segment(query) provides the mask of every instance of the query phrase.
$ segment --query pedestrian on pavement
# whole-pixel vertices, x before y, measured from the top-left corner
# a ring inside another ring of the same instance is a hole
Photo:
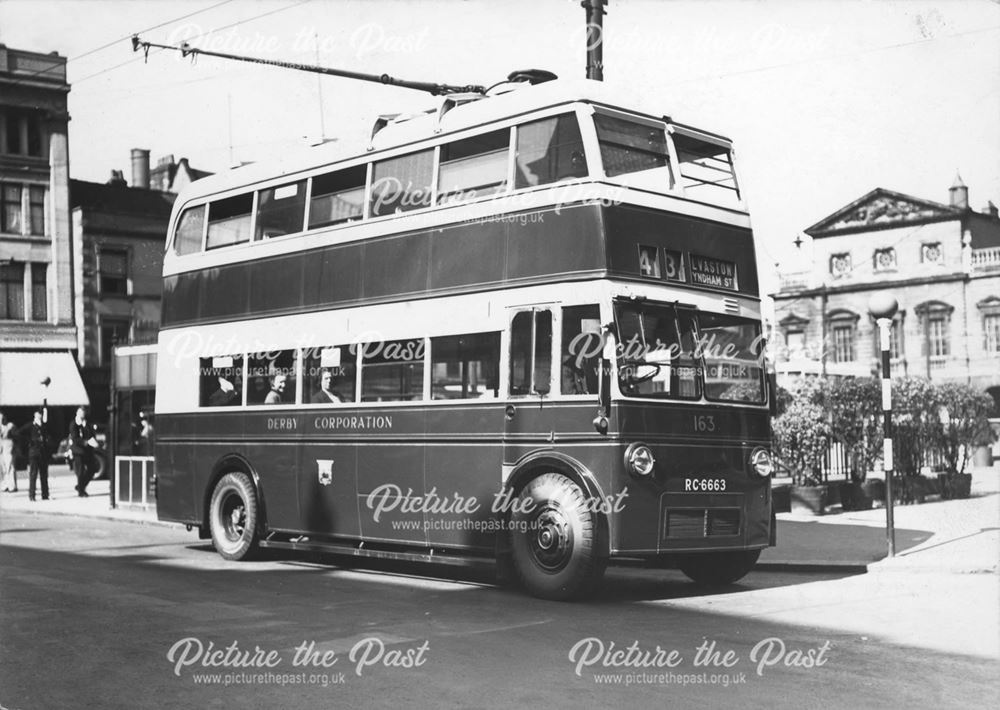
[[[18,492],[17,481],[13,455],[15,428],[12,422],[8,421],[4,414],[0,413],[0,484],[5,492]]]
[[[144,411],[140,413],[141,427],[134,444],[134,450],[136,455],[143,456],[153,456],[155,445],[155,432],[151,420],[151,415]]]
[[[90,481],[94,451],[97,447],[96,432],[87,419],[87,412],[85,407],[78,407],[74,421],[70,425],[69,435],[70,447],[69,452],[72,460],[73,468],[77,481],[76,489],[79,497],[89,497],[86,488]]]
[[[42,409],[38,409],[33,414],[33,421],[20,428],[17,433],[27,444],[29,468],[29,501],[36,501],[36,481],[40,478],[42,500],[49,500],[48,471],[48,464],[51,451],[51,443]]]

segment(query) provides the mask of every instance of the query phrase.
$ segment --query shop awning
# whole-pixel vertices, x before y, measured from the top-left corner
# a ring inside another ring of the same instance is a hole
[[[35,352],[0,352],[0,407],[29,406],[36,407],[41,406],[45,397],[49,406],[70,406],[89,405],[89,400],[74,359],[69,352]],[[51,382],[47,388],[40,383],[48,377]]]

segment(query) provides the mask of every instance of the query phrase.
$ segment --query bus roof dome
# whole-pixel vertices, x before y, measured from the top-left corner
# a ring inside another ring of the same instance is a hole
[[[600,103],[662,117],[663,109],[650,107],[638,92],[587,79],[557,79],[533,84],[526,82],[502,83],[496,92],[488,95],[462,94],[433,98],[434,103],[424,111],[406,115],[381,117],[374,124],[375,129],[367,140],[333,141],[319,145],[288,150],[281,158],[248,164],[198,180],[185,189],[181,203],[192,197],[216,193],[236,186],[285,175],[367,155],[371,152],[414,143],[438,135],[486,125],[536,110],[579,101]]]

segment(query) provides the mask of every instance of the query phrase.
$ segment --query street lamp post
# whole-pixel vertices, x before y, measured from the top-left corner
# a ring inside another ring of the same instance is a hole
[[[883,466],[886,490],[886,532],[889,557],[894,557],[895,553],[892,474],[893,470],[892,415],[890,364],[890,338],[892,319],[898,308],[897,300],[888,293],[878,293],[871,297],[869,304],[869,311],[876,320],[880,332],[882,385],[883,433]]]
[[[47,394],[48,388],[51,383],[51,378],[47,376],[41,380],[41,384],[43,387],[43,405],[42,409],[43,417],[43,423],[47,424],[48,420],[47,403]]]

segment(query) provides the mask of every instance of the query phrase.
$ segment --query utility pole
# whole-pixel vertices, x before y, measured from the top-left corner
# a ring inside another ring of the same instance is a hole
[[[586,10],[587,48],[587,78],[598,81],[603,81],[603,21],[605,0],[582,0],[581,5]]]

